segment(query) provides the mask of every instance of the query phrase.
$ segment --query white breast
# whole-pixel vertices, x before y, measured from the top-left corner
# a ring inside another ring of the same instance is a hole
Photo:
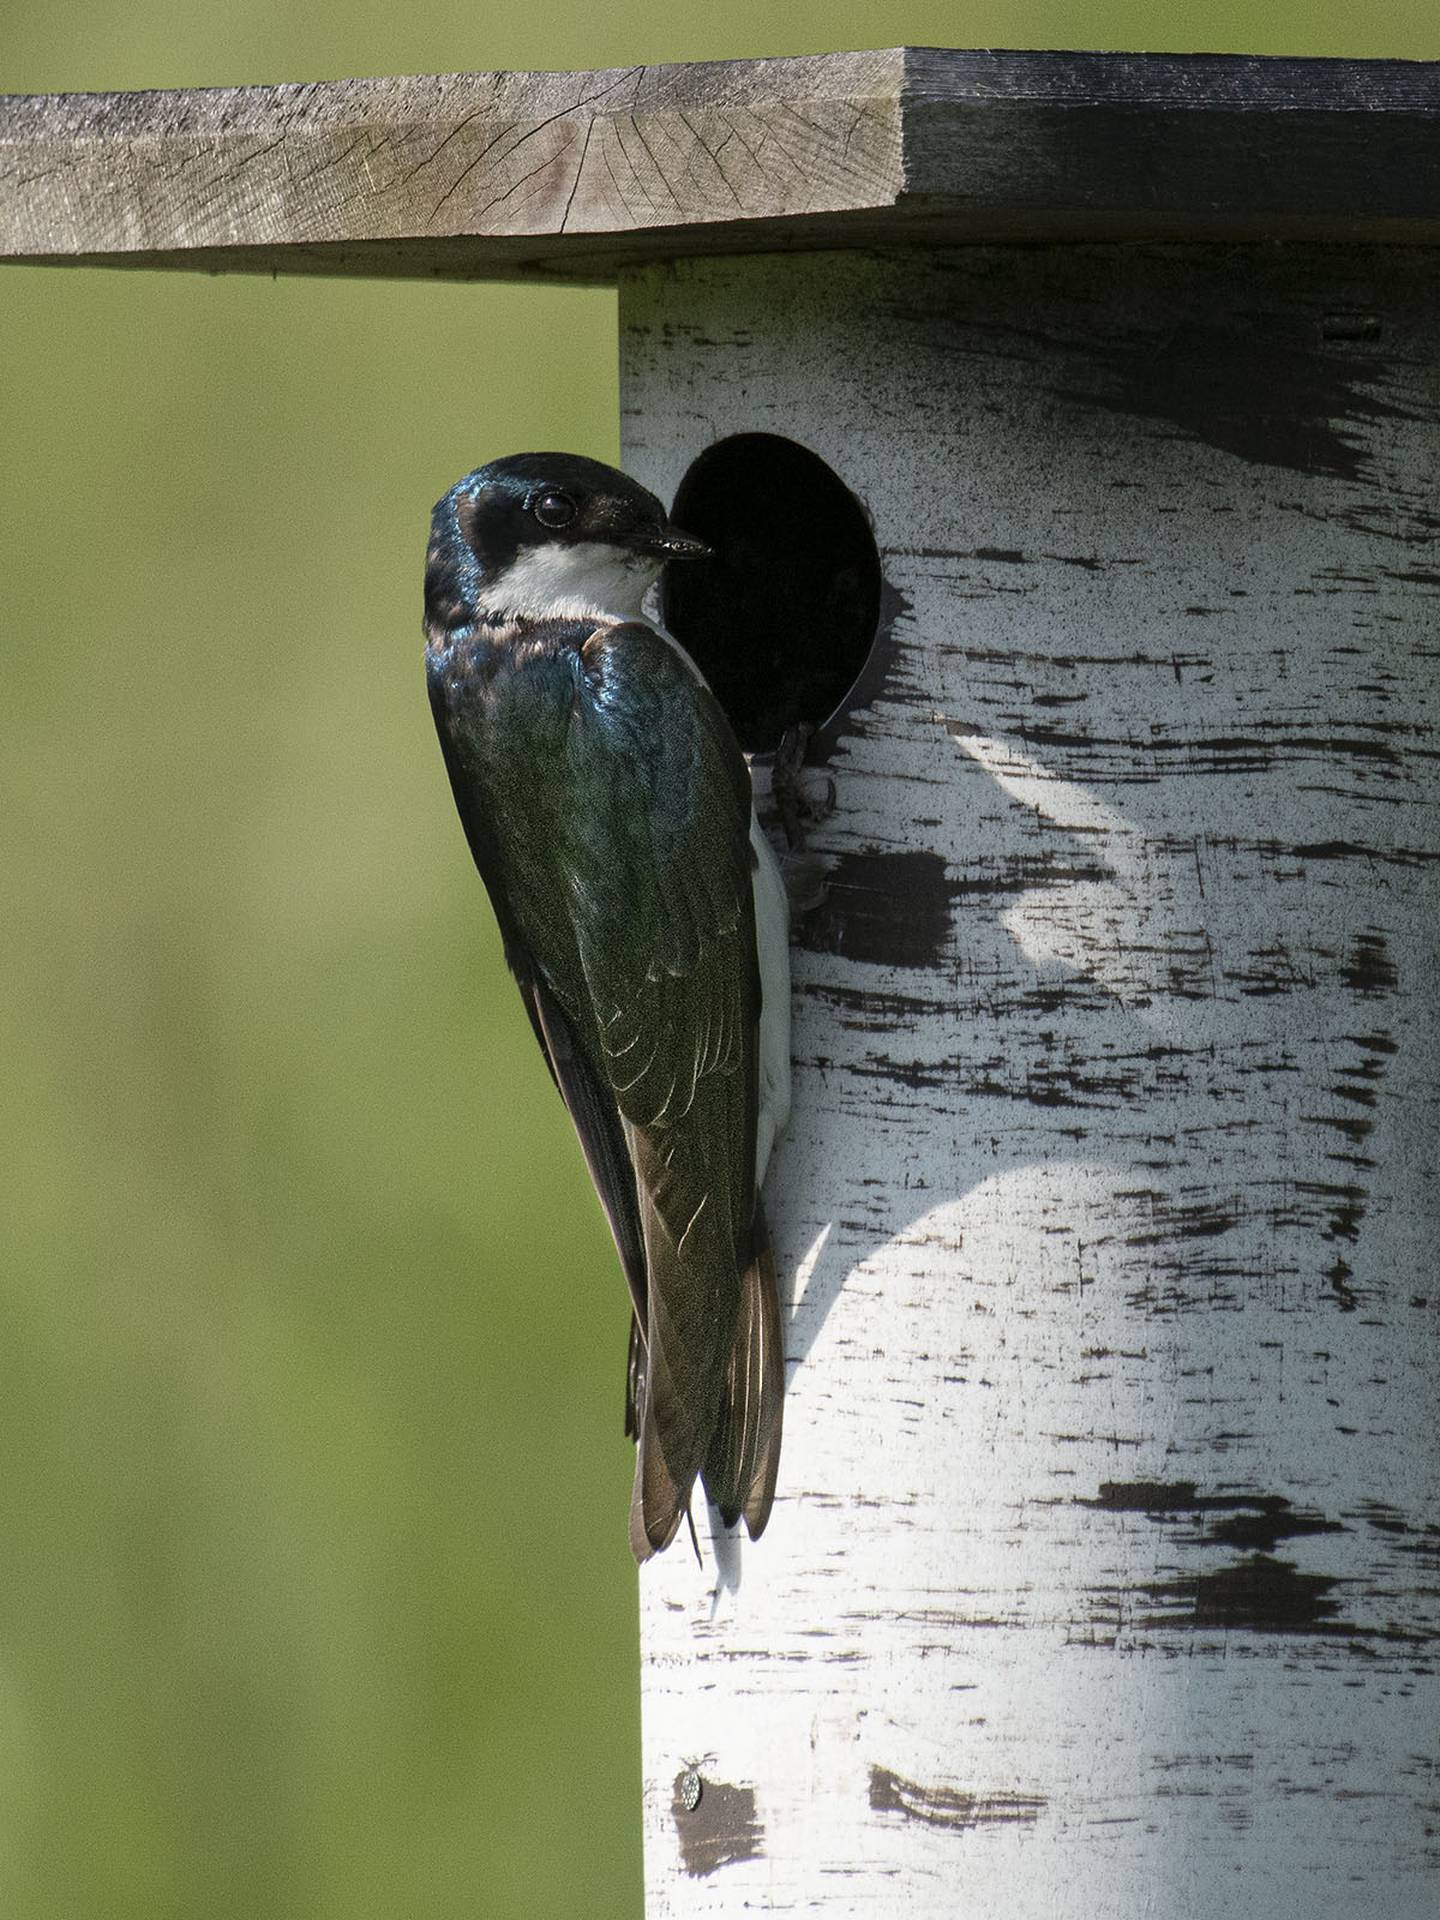
[[[760,1091],[756,1161],[757,1185],[763,1181],[774,1142],[788,1120],[791,1100],[789,906],[781,869],[752,807],[750,840],[756,854],[753,884],[762,1003],[760,1030]]]

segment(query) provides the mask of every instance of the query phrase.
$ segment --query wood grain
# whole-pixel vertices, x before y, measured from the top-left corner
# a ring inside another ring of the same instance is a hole
[[[1440,291],[1423,255],[1396,250],[1093,247],[686,263],[637,271],[621,287],[626,465],[667,497],[706,444],[738,430],[792,434],[827,458],[869,507],[885,567],[888,612],[870,698],[845,721],[829,759],[838,808],[813,834],[832,885],[795,949],[795,1106],[765,1196],[789,1302],[786,1446],[773,1522],[756,1545],[706,1541],[706,1568],[675,1552],[642,1572],[647,1873],[650,1920],[755,1911],[931,1920],[982,1912],[1023,1920],[1351,1920],[1359,1912],[1428,1920],[1440,1901],[1440,1284],[1440,1066],[1436,1043],[1440,906],[1440,526],[1433,493],[1440,409]],[[675,1788],[691,1771],[702,1785],[694,1814]]]
[[[1433,243],[1440,235],[1440,66],[1422,63],[1267,60],[1251,57],[985,53],[905,50],[566,74],[479,74],[164,93],[15,97],[0,101],[0,259],[247,271],[606,280],[637,260],[689,253],[918,244],[1001,238],[1292,233]]]

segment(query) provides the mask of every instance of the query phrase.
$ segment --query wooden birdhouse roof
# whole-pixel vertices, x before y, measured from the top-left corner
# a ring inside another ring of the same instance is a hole
[[[491,73],[187,91],[14,97],[0,101],[0,258],[50,262],[469,278],[604,281],[629,262],[705,252],[955,244],[981,240],[1295,237],[1433,244],[1440,236],[1440,63],[906,49],[572,73]]]

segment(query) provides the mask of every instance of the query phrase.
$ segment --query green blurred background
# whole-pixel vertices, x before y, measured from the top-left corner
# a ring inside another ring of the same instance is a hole
[[[625,1292],[569,1133],[509,984],[441,773],[420,676],[419,577],[429,503],[464,469],[504,451],[551,445],[616,457],[614,299],[603,292],[7,271],[0,275],[3,701],[0,705],[4,1207],[0,1339],[0,1918],[638,1916],[641,1906],[635,1577],[624,1538],[629,1456],[620,1432]],[[1440,56],[1434,1],[1252,5],[762,4],[501,8],[432,0],[299,11],[284,0],[197,7],[158,0],[11,1],[0,17],[0,88],[7,92],[217,84],[496,67],[580,67],[914,43]]]

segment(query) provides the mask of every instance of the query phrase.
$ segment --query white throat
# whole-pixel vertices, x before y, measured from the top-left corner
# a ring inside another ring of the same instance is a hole
[[[485,582],[482,593],[489,612],[533,619],[607,617],[624,620],[640,618],[643,599],[658,576],[661,562],[652,557],[600,542],[554,543],[527,548],[500,574]]]

